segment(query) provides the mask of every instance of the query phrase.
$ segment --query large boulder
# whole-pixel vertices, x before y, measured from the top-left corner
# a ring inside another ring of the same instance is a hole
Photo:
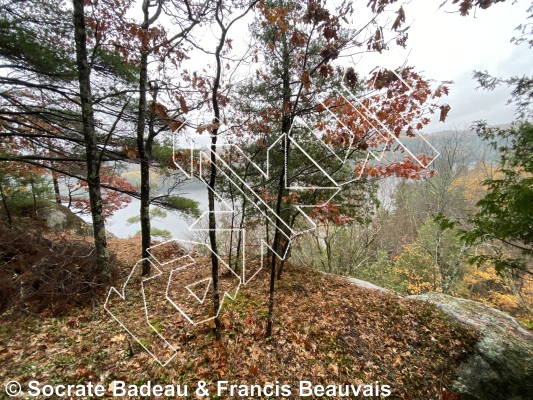
[[[51,202],[43,204],[39,210],[39,216],[44,219],[49,230],[53,232],[61,232],[67,230],[69,230],[78,235],[85,236],[93,236],[93,231],[92,224],[87,222],[73,212],[67,207],[63,205]],[[106,235],[109,239],[116,237],[110,232],[106,230]]]
[[[38,214],[40,218],[44,219],[46,225],[51,232],[61,232],[66,230],[70,230],[79,235],[89,235],[91,227],[80,217],[71,211],[68,207],[53,202],[41,203]]]
[[[433,303],[457,320],[470,325],[479,331],[481,338],[476,347],[477,351],[468,358],[460,367],[458,377],[454,383],[453,390],[461,395],[462,400],[533,400],[533,335],[521,326],[515,319],[500,311],[478,302],[454,297],[438,293],[428,293],[409,297]]]

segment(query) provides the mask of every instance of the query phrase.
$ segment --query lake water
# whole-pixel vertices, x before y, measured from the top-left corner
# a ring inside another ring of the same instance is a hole
[[[110,218],[106,222],[106,228],[118,238],[126,238],[134,236],[141,229],[140,222],[131,224],[126,221],[131,217],[139,215],[140,204],[140,200],[136,199],[132,199],[131,203],[126,207],[118,211]],[[177,212],[167,211],[167,218],[153,218],[151,222],[152,227],[169,231],[174,239],[186,239],[190,236],[189,225],[195,220],[189,217],[185,218]],[[187,182],[183,187],[181,196],[195,200],[199,202],[199,209],[203,212],[208,210],[208,188],[202,183],[197,181],[195,182]]]
[[[141,230],[140,222],[131,224],[126,221],[131,217],[139,215],[140,200],[136,199],[132,199],[131,203],[126,207],[118,211],[110,218],[106,222],[106,228],[118,238],[126,238],[135,236],[137,232]],[[179,212],[167,212],[167,218],[153,218],[151,222],[151,227],[169,231],[174,239],[192,239],[194,235],[188,228],[196,219],[182,216]],[[199,208],[201,212],[208,211],[208,190],[205,184],[199,181],[188,181],[183,187],[181,196],[189,198],[199,202]],[[378,197],[385,208],[392,209],[392,198],[394,193],[395,187],[398,182],[398,178],[387,178],[382,183],[378,192]],[[216,209],[221,209],[221,205],[218,201]],[[90,222],[90,215],[86,218]]]

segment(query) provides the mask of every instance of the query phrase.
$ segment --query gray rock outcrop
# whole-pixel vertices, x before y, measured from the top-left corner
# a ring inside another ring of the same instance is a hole
[[[463,400],[533,400],[533,335],[525,329],[512,317],[500,311],[478,302],[454,297],[438,293],[428,293],[423,295],[409,296],[412,298],[433,303],[457,320],[472,326],[481,333],[482,337],[475,347],[477,351],[468,358],[459,369],[459,375],[451,389],[460,394]]]
[[[93,232],[92,224],[85,221],[80,217],[71,211],[68,207],[58,204],[50,202],[44,206],[41,206],[39,213],[45,220],[47,227],[54,232],[59,232],[69,230],[79,235],[86,236],[92,236]],[[106,230],[106,237],[111,238],[116,237],[112,233]]]

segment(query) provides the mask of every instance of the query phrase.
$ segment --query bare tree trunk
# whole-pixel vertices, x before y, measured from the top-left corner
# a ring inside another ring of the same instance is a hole
[[[86,154],[87,174],[87,179],[94,235],[98,266],[102,274],[108,278],[110,275],[110,267],[109,254],[107,246],[104,218],[102,212],[102,202],[99,171],[100,169],[100,160],[95,129],[94,113],[90,79],[90,68],[88,64],[88,59],[86,43],[87,39],[86,34],[84,8],[84,0],[73,0],[73,11],[74,33],[76,48],[76,55],[80,93],[80,99],[82,115],[82,128],[84,137]]]
[[[220,112],[218,100],[218,92],[220,85],[222,69],[222,63],[221,54],[227,33],[227,29],[224,27],[219,13],[222,13],[222,2],[219,0],[216,5],[215,18],[222,32],[215,52],[216,66],[216,74],[213,83],[211,98],[214,116],[213,121],[213,127],[211,131],[210,160],[210,178],[208,184],[209,236],[211,251],[211,272],[213,287],[213,308],[215,317],[213,332],[218,341],[221,336],[220,330],[221,326],[220,319],[218,315],[218,311],[220,307],[219,276],[218,250],[217,241],[215,203],[214,195],[215,191],[217,174],[217,160],[216,149],[220,119]]]
[[[61,195],[58,181],[57,174],[58,173],[53,172],[52,175],[53,186],[55,195],[56,202],[57,204],[61,204]]]
[[[10,229],[12,229],[13,228],[12,223],[11,215],[7,204],[6,197],[4,193],[2,185],[0,181],[0,195],[2,198],[2,200],[8,221]]]
[[[150,204],[150,178],[149,159],[150,155],[145,146],[145,135],[147,111],[146,112],[147,104],[146,96],[147,88],[148,44],[149,12],[148,2],[144,1],[142,7],[144,17],[142,25],[141,53],[140,64],[139,87],[138,119],[137,124],[137,146],[140,162],[140,177],[141,181],[140,188],[140,213],[141,235],[142,258],[145,259],[142,266],[142,276],[149,275],[151,270],[151,265],[148,260],[149,255],[148,250],[150,246],[151,238],[151,232],[149,208]]]
[[[215,204],[214,197],[216,185],[217,173],[217,159],[216,148],[221,118],[218,98],[222,75],[222,51],[226,41],[227,33],[232,24],[247,14],[257,1],[252,2],[247,8],[245,12],[231,21],[228,25],[224,25],[223,12],[223,4],[222,0],[217,0],[214,14],[217,25],[221,30],[221,34],[215,51],[216,71],[211,92],[211,103],[214,115],[211,133],[210,158],[210,175],[208,185],[209,233],[209,237],[211,249],[211,271],[213,287],[213,296],[214,324],[213,333],[218,341],[221,336],[221,325],[218,313],[220,306],[219,271],[218,254],[216,227]]]
[[[216,229],[216,222],[214,193],[216,182],[216,155],[217,129],[212,130],[210,162],[211,161],[209,186],[208,197],[209,221],[209,236],[211,251],[211,272],[213,287],[213,308],[215,317],[214,322],[215,324],[213,330],[216,339],[220,340],[220,320],[218,316],[218,311],[220,307],[219,280],[219,274],[218,251]],[[214,122],[215,121],[219,122],[215,112]]]

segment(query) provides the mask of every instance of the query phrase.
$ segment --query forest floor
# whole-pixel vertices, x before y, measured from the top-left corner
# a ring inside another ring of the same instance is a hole
[[[196,398],[195,390],[199,381],[205,381],[211,394],[216,393],[217,381],[226,381],[238,385],[290,385],[291,393],[272,396],[231,396],[225,391],[221,398],[299,398],[299,381],[309,381],[314,385],[362,385],[360,394],[373,394],[377,399],[376,386],[390,385],[390,399],[455,399],[454,395],[448,391],[458,365],[472,352],[477,339],[475,333],[469,328],[459,324],[430,304],[356,286],[339,277],[325,275],[312,269],[287,265],[282,281],[276,281],[277,288],[273,336],[267,340],[264,336],[268,306],[269,276],[264,269],[249,284],[241,286],[234,302],[227,299],[221,312],[222,338],[215,340],[210,323],[191,325],[178,313],[173,318],[165,319],[168,304],[161,305],[160,312],[150,316],[150,321],[175,349],[176,355],[165,367],[156,362],[145,349],[130,336],[104,308],[107,291],[95,296],[92,306],[73,308],[59,317],[42,312],[38,315],[10,310],[0,316],[0,383],[16,379],[26,389],[31,380],[52,384],[100,384],[107,388],[106,396],[111,397],[114,380],[134,384],[188,385],[188,398]],[[109,239],[110,248],[117,258],[117,290],[125,283],[139,257],[140,239]],[[124,307],[116,315],[133,331],[146,332],[147,323],[141,308]],[[154,280],[152,289],[164,294],[166,288],[166,280]],[[140,341],[150,350],[150,340],[160,340],[152,330]],[[142,294],[132,290],[133,301],[142,306]],[[319,398],[339,398],[339,396],[309,396]],[[6,395],[0,387],[0,398]]]

